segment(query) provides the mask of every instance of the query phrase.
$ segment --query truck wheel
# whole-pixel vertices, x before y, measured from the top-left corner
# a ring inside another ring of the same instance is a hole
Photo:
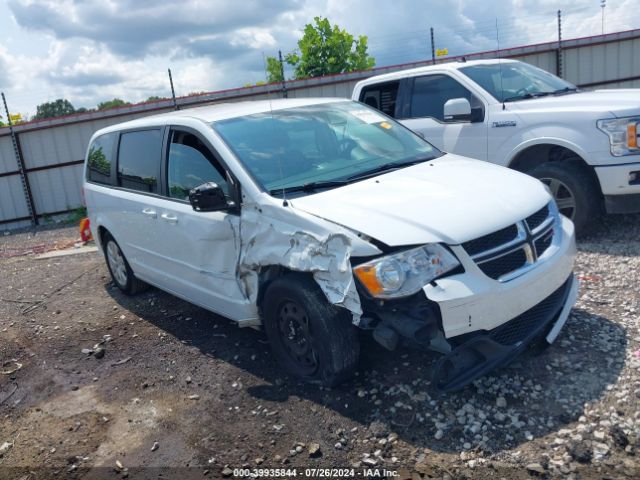
[[[103,239],[105,245],[104,250],[107,265],[113,281],[122,292],[128,295],[133,295],[146,289],[149,285],[136,278],[129,264],[116,241],[108,232],[105,232]]]
[[[578,159],[563,160],[563,161],[544,163],[535,168],[528,173],[546,184],[555,198],[560,213],[572,220],[575,226],[577,234],[586,235],[595,224],[595,220],[601,214],[600,190],[589,172]]]
[[[309,383],[319,383],[325,386],[334,386],[350,377],[355,371],[359,356],[359,342],[356,327],[352,325],[348,310],[330,304],[311,276],[295,273],[275,279],[268,287],[262,305],[264,327],[275,357],[281,366],[291,374]]]

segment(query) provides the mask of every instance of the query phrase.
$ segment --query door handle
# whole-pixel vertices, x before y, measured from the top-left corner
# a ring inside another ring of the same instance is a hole
[[[169,223],[170,223],[174,224],[178,222],[178,217],[172,214],[166,212],[161,214],[161,218]]]
[[[142,211],[143,214],[152,218],[157,218],[157,214],[155,210],[151,208],[144,208]]]

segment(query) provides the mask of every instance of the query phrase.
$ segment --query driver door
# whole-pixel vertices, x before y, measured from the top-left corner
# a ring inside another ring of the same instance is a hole
[[[487,153],[488,131],[485,105],[465,87],[449,75],[438,73],[408,79],[409,99],[405,104],[401,122],[412,130],[424,136],[425,139],[443,151],[483,160],[487,160]],[[472,121],[444,121],[444,106],[447,101],[457,98],[466,98],[475,112],[476,119]]]
[[[205,212],[194,211],[188,200],[189,190],[206,182],[216,182],[230,199],[236,199],[235,191],[237,183],[221,163],[218,156],[203,138],[194,130],[181,127],[168,128],[163,166],[163,199],[157,202],[157,252],[160,270],[165,288],[199,305],[234,319],[239,306],[247,302],[239,288],[236,276],[236,267],[239,254],[239,210],[234,206],[225,211]]]

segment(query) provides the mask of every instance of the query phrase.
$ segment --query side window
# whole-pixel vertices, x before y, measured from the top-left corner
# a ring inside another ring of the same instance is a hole
[[[120,138],[118,158],[118,185],[122,187],[145,192],[158,193],[158,182],[160,167],[162,139],[161,130],[154,129],[123,133]]]
[[[377,109],[390,116],[395,117],[396,102],[398,94],[399,85],[400,81],[393,81],[364,87],[360,94],[360,101],[372,107]]]
[[[109,133],[96,138],[92,143],[89,149],[87,160],[87,180],[95,183],[109,185],[111,184],[111,170],[113,146],[117,133]]]
[[[472,93],[454,79],[446,75],[429,75],[414,78],[413,91],[410,106],[410,118],[430,117],[444,122],[444,105],[448,100],[456,98],[467,98],[473,104]]]
[[[218,163],[211,151],[193,134],[186,132],[175,130],[171,132],[167,172],[168,190],[168,197],[184,200],[188,200],[188,194],[191,189],[208,182],[213,182],[220,186],[228,197],[229,195],[229,188],[224,170]]]

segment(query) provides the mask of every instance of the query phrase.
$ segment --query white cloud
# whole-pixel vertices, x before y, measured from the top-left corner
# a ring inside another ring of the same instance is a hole
[[[601,10],[596,0],[540,0],[536,3],[524,0],[492,1],[457,0],[446,3],[434,0],[247,0],[232,3],[227,0],[168,2],[150,0],[0,0],[0,27],[4,40],[0,48],[0,88],[5,90],[14,110],[33,114],[38,103],[67,97],[75,106],[91,107],[104,100],[115,97],[138,102],[152,95],[166,96],[170,93],[166,69],[171,66],[178,95],[233,87],[264,79],[263,54],[276,55],[279,49],[286,53],[294,49],[304,26],[316,16],[323,15],[355,35],[368,35],[371,53],[379,66],[430,58],[429,27],[434,26],[437,47],[447,47],[452,54],[494,49],[496,45],[496,17],[498,21],[501,47],[555,40],[556,36],[556,9],[563,9],[563,38],[600,34]],[[636,12],[636,0],[610,0],[605,12],[605,29],[611,31],[640,27],[640,12]]]

